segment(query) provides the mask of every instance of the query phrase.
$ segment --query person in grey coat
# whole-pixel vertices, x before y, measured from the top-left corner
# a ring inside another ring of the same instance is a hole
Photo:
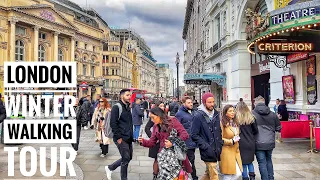
[[[265,105],[265,99],[259,95],[255,100],[255,109],[253,110],[253,114],[256,119],[256,123],[258,128],[258,132],[256,135],[256,153],[255,151],[257,162],[258,160],[260,174],[262,180],[274,180],[274,173],[272,159],[272,152],[275,147],[275,132],[281,132],[281,126],[280,121],[275,113],[271,111],[269,107]]]
[[[132,109],[132,120],[134,128],[133,134],[134,142],[137,142],[139,135],[140,130],[142,123],[142,119],[144,116],[144,108],[141,104],[141,99],[137,98],[136,100],[135,98],[135,102]]]

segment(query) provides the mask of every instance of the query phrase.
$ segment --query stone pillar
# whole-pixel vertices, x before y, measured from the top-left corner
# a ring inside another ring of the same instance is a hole
[[[71,51],[71,54],[70,61],[73,62],[75,61],[75,41],[74,37],[71,37],[71,49],[70,47]]]
[[[16,24],[17,20],[14,20],[14,19],[10,21],[10,61],[15,61],[15,37],[16,31],[15,33],[16,28]]]
[[[39,46],[38,48],[39,44],[39,28],[40,28],[39,26],[35,26],[34,29],[34,54],[33,58],[34,56],[34,61],[38,61],[38,52]]]
[[[54,44],[53,57],[53,61],[58,61],[58,38],[59,32],[54,32]]]

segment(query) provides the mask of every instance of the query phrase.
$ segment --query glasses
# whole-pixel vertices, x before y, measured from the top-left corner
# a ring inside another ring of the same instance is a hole
[[[100,103],[105,101],[99,101]]]

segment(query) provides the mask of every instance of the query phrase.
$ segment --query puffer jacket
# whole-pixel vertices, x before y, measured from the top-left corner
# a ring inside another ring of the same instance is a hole
[[[191,136],[191,131],[192,119],[195,111],[193,110],[191,110],[191,115],[185,106],[181,106],[180,109],[176,115],[176,117],[179,121],[184,127],[188,133],[189,134],[189,138],[186,140],[186,144],[188,148],[189,149],[193,149],[197,148],[197,147],[196,143],[192,141]]]
[[[81,98],[83,99],[80,99],[79,104],[77,111],[76,118],[77,122],[77,126],[83,126],[83,127],[87,125],[88,114],[90,110],[90,104],[85,98]]]
[[[261,103],[256,105],[255,109],[253,111],[253,115],[255,116],[258,129],[258,134],[256,134],[256,150],[271,150],[275,148],[275,131],[280,132],[281,130],[281,126],[280,121],[275,113],[271,111],[269,107],[268,107],[263,103]]]

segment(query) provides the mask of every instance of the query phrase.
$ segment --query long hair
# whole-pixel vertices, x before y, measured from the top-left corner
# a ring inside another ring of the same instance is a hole
[[[104,102],[104,108],[107,109],[111,107],[106,98],[101,98],[99,101],[102,99]],[[99,109],[101,105],[100,106],[100,101],[99,104],[97,106],[98,110]]]
[[[157,107],[153,108],[150,111],[150,113],[156,116],[160,117],[160,118],[162,122],[162,124],[160,124],[160,126],[161,130],[165,132],[169,132],[169,128],[170,128],[171,121],[168,116],[161,108]]]
[[[236,114],[235,119],[237,119],[237,121],[238,121],[240,125],[248,125],[252,124],[255,120],[254,116],[253,115],[245,102],[239,102],[237,105],[236,110]]]
[[[223,126],[223,127],[227,127],[228,123],[229,125],[230,120],[227,116],[227,114],[226,116],[227,112],[230,108],[234,108],[233,105],[227,105],[223,108],[222,115],[221,122]],[[239,125],[239,123],[235,117],[233,120],[233,121],[238,127]]]

